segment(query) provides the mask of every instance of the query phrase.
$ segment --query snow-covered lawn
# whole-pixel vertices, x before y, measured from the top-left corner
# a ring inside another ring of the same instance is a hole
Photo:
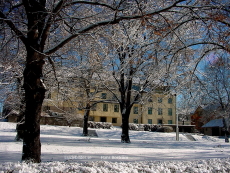
[[[230,172],[230,161],[229,157],[230,149],[230,144],[224,142],[224,139],[195,135],[192,136],[198,141],[189,141],[184,134],[180,134],[180,141],[176,141],[175,133],[166,133],[146,132],[130,131],[131,144],[120,143],[121,128],[115,128],[111,130],[101,129],[96,130],[98,137],[85,137],[81,136],[82,132],[82,128],[76,127],[51,126],[45,125],[41,125],[42,160],[42,164],[26,164],[20,162],[22,149],[22,142],[15,142],[14,139],[16,134],[15,130],[16,124],[5,122],[0,122],[0,171],[7,172],[13,171],[16,172],[100,172],[186,172]]]

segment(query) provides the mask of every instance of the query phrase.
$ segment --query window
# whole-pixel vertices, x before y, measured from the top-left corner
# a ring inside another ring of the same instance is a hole
[[[133,123],[138,124],[138,119],[133,119]]]
[[[95,104],[92,104],[91,109],[92,111],[96,111],[97,106],[96,102]]]
[[[158,97],[158,103],[162,103],[162,98],[160,97]]]
[[[168,120],[168,124],[172,124],[172,120]]]
[[[172,116],[172,108],[168,108],[168,115],[171,116]]]
[[[134,107],[133,109],[133,113],[136,114],[138,114],[138,107]]]
[[[172,98],[168,98],[168,103],[171,104],[172,104]]]
[[[95,93],[94,92],[90,92],[89,95],[90,97],[94,96]]]
[[[108,122],[106,120],[108,119],[105,117],[100,117],[100,122]]]
[[[132,85],[132,89],[138,91],[140,90],[140,86],[134,85]]]
[[[163,111],[162,108],[158,108],[158,115],[163,115]]]
[[[51,99],[51,93],[48,93],[47,98],[47,99]]]
[[[89,121],[94,121],[94,117],[93,116],[89,116]]]
[[[134,99],[135,103],[138,103],[140,100],[140,96],[135,95],[134,97],[133,95],[133,101]]]
[[[74,84],[74,79],[72,78],[73,79],[68,79],[68,83],[73,84]]]
[[[152,115],[152,107],[148,107],[148,114],[151,115]]]
[[[117,99],[117,98],[114,94],[112,97],[112,100],[116,101]]]
[[[106,99],[107,95],[106,93],[102,93],[101,95],[101,99]]]
[[[157,120],[158,124],[162,124],[162,119],[159,119]]]
[[[119,112],[119,105],[114,105],[114,112]]]
[[[153,101],[152,97],[149,97],[148,100],[148,102],[153,102]]]
[[[78,104],[78,110],[82,110],[83,108],[83,104],[84,103],[80,102]]]
[[[148,119],[148,124],[152,124],[152,119]]]
[[[43,110],[45,111],[49,111],[50,109],[50,107],[48,106],[44,106]]]
[[[67,101],[68,100],[68,96],[66,94],[62,94],[63,100],[63,101]]]
[[[108,111],[108,104],[103,104],[103,111],[106,112]]]
[[[117,118],[112,118],[112,123],[117,123]]]

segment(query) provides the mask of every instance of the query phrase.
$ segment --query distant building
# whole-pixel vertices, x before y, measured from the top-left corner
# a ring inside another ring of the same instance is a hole
[[[44,115],[47,111],[64,113],[66,112],[72,115],[84,115],[85,108],[84,108],[87,102],[90,102],[91,106],[90,111],[90,116],[89,120],[99,122],[109,122],[116,126],[120,126],[122,123],[121,113],[120,110],[120,106],[113,94],[104,87],[99,87],[96,93],[94,87],[90,87],[90,94],[93,96],[88,100],[84,90],[83,91],[77,84],[73,89],[65,92],[61,93],[56,90],[51,91],[47,96],[43,104],[43,113]],[[129,121],[130,123],[145,124],[176,124],[176,95],[167,95],[163,92],[165,88],[163,86],[162,88],[158,87],[153,94],[149,95],[146,91],[141,93],[143,99],[140,100],[133,105],[130,115]],[[118,89],[113,89],[113,91],[118,97]],[[139,86],[133,86],[133,90]]]
[[[215,119],[210,121],[201,127],[204,129],[203,131],[205,135],[214,136],[224,136],[224,133],[223,128],[224,126],[223,122],[223,118],[219,118],[221,119]]]
[[[141,103],[142,102],[138,102],[134,104],[130,113],[130,117],[129,119],[130,123],[145,124],[175,124],[176,112],[176,97],[174,96],[167,96],[162,94],[156,93],[149,99],[145,102]],[[93,119],[94,121],[101,122],[112,122],[114,126],[115,125],[121,125],[122,122],[120,110],[120,105],[115,101],[109,101],[107,102],[97,103],[90,113],[90,115]],[[100,94],[108,95],[109,98],[109,93],[105,92]]]
[[[191,116],[191,124],[196,126],[194,128],[203,133],[203,129],[204,130],[202,127],[203,125],[214,119],[217,119],[222,117],[222,115],[220,115],[217,113],[220,109],[220,105],[218,104],[211,104],[207,105],[200,105]]]

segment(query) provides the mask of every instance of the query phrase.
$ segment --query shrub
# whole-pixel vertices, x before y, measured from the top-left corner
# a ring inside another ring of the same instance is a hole
[[[88,121],[88,126],[89,128],[104,129],[112,129],[113,127],[112,123],[106,122],[98,122]]]
[[[173,132],[173,128],[170,126],[164,126],[164,132]]]
[[[138,124],[133,123],[129,123],[129,130],[133,130],[138,131],[139,129]]]
[[[156,130],[158,131],[156,132],[173,132],[173,128],[170,126],[162,126]]]
[[[144,124],[144,131],[150,131],[151,127],[150,128],[150,124]]]
[[[150,130],[150,131],[154,132],[158,131],[163,127],[160,125],[151,125]]]
[[[153,131],[151,132],[158,131],[161,127],[161,125],[151,124],[144,124],[144,131]]]
[[[137,131],[139,130],[150,131],[154,132],[159,130],[160,131],[165,130],[160,128],[162,128],[162,127],[161,125],[149,124],[141,124],[129,123],[129,130],[133,130]]]

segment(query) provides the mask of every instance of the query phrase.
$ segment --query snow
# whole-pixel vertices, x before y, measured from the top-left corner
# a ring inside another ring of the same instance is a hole
[[[180,133],[180,141],[176,141],[176,133],[147,132],[141,131],[130,131],[131,144],[120,143],[121,130],[119,127],[112,129],[95,129],[99,137],[85,137],[81,136],[83,128],[77,127],[55,126],[41,125],[42,163],[36,164],[20,162],[22,149],[22,142],[14,142],[16,123],[0,122],[0,172],[76,172],[230,172],[230,161],[229,157],[230,147],[230,143],[225,143],[223,138],[197,135],[192,135],[197,141],[189,141],[183,133]]]

